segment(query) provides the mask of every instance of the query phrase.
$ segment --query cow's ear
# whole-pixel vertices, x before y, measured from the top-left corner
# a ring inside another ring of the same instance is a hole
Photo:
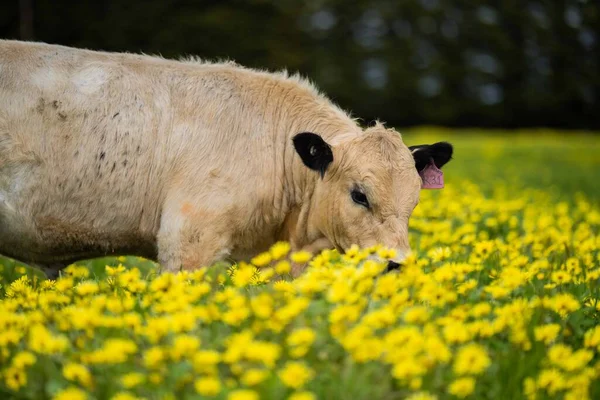
[[[422,145],[408,146],[415,160],[416,169],[420,172],[429,164],[432,158],[437,168],[441,169],[444,165],[450,161],[453,153],[453,147],[450,143],[444,142],[439,142],[429,145]]]
[[[303,132],[294,136],[293,139],[294,148],[299,155],[304,164],[311,169],[320,172],[322,179],[328,166],[333,160],[333,154],[330,145],[324,141],[320,135],[309,132]]]

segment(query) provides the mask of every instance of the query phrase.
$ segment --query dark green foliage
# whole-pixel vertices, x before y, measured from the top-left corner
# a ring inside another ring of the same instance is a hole
[[[298,71],[312,79],[335,101],[367,123],[376,118],[393,125],[433,124],[471,126],[550,126],[570,128],[600,128],[600,2],[589,0],[504,1],[500,2],[431,0],[296,1],[284,0],[220,1],[145,0],[115,1],[92,1],[38,0],[33,2],[34,40],[102,50],[142,52],[174,58],[192,54],[209,59],[227,58],[252,67]],[[19,38],[18,0],[9,0],[2,5],[0,15],[0,37]]]

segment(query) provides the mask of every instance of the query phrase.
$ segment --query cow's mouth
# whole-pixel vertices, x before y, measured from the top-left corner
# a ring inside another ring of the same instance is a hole
[[[401,265],[402,264],[392,261],[388,261],[388,264],[385,271],[387,273],[396,270],[400,269]]]

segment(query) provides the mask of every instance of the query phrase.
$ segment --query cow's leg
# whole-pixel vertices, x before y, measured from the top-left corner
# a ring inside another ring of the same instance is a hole
[[[27,264],[42,271],[46,275],[47,279],[52,280],[56,280],[59,276],[60,271],[65,268],[68,264],[62,263],[43,264],[35,263],[29,263]]]
[[[206,212],[198,211],[190,213],[184,211],[164,212],[161,221],[161,227],[157,236],[158,250],[158,259],[163,271],[176,272],[182,270],[192,270],[210,265],[225,258],[229,254],[231,247],[230,232],[231,228],[228,223],[228,219],[225,213]]]

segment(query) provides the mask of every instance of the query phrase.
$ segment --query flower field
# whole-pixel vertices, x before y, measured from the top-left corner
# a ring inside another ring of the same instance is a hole
[[[456,132],[425,128],[404,134],[408,145],[449,139],[455,146],[454,160],[444,168],[446,189],[424,192],[410,222],[412,249],[416,252],[400,270],[385,274],[385,259],[394,255],[383,247],[350,250],[343,255],[331,250],[318,254],[291,253],[286,243],[279,243],[247,264],[221,265],[189,273],[157,275],[154,263],[135,257],[92,259],[68,267],[57,281],[44,280],[39,273],[13,260],[2,259],[0,298],[0,399],[225,399],[236,400],[281,399],[299,400],[320,399],[600,399],[600,186],[596,180],[600,164],[600,138],[585,134],[548,132],[522,132],[510,137],[496,132]],[[305,274],[293,281],[288,274],[291,262],[309,264]]]

